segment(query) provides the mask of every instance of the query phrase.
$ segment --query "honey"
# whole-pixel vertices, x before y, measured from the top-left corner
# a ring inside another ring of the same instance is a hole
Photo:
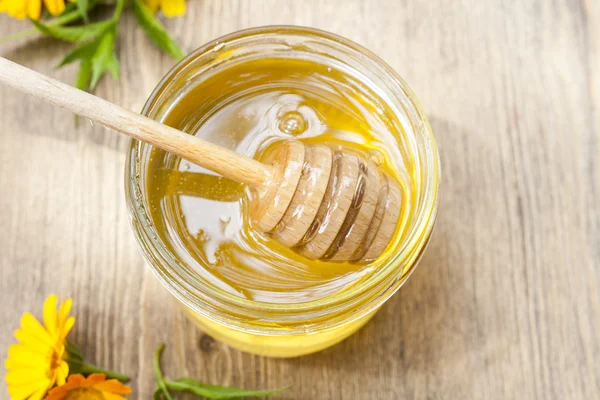
[[[399,146],[392,139],[393,127],[386,124],[366,98],[357,95],[350,84],[344,86],[339,83],[352,80],[344,72],[310,61],[275,58],[254,60],[223,70],[200,83],[171,106],[162,122],[249,156],[260,158],[267,147],[277,140],[294,139],[310,144],[322,143],[332,147],[351,148],[372,159],[391,176],[403,183],[402,220],[408,220],[410,212],[410,186],[403,182],[412,166],[391,162],[390,149]],[[159,149],[153,149],[149,165],[148,194],[152,218],[159,234],[170,250],[211,284],[248,299],[269,302],[298,302],[318,299],[354,285],[377,268],[377,263],[367,265],[308,260],[253,229],[247,209],[247,200],[252,194],[249,189]],[[397,232],[402,232],[402,224],[398,224]]]
[[[288,357],[316,352],[343,340],[364,325],[380,307],[406,280],[422,255],[431,234],[436,215],[439,159],[429,124],[410,88],[388,66],[364,49],[338,36],[307,28],[269,27],[237,32],[206,45],[177,65],[160,83],[145,106],[143,113],[161,122],[261,161],[277,141],[293,139],[309,144],[320,144],[357,152],[401,185],[401,209],[395,232],[382,256],[370,262],[313,261],[296,253],[254,227],[250,219],[249,200],[255,195],[250,189],[149,145],[133,141],[127,158],[126,191],[134,231],[143,254],[155,274],[183,306],[192,321],[210,335],[238,349],[267,356]]]

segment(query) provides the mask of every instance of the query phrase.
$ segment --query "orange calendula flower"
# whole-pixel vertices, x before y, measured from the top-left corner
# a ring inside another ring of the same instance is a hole
[[[154,13],[160,8],[165,16],[170,17],[179,16],[184,14],[186,10],[185,0],[143,0],[150,9]]]
[[[119,395],[126,395],[131,393],[131,389],[127,386],[115,379],[107,380],[104,374],[92,374],[86,378],[82,375],[76,374],[70,376],[65,384],[51,390],[46,400],[125,400],[125,397]]]
[[[6,378],[9,394],[13,400],[41,400],[55,384],[64,384],[69,371],[69,367],[65,359],[67,355],[65,346],[66,338],[74,323],[75,319],[69,314],[72,303],[71,298],[61,303],[57,313],[57,306],[58,300],[56,295],[51,295],[45,300],[43,313],[44,327],[31,314],[26,312],[21,319],[21,328],[15,331],[15,336],[20,343],[9,347],[6,367],[8,371]]]
[[[23,19],[27,17],[36,20],[40,19],[42,7],[42,0],[0,0],[0,13],[7,13],[11,16],[18,19]],[[43,0],[43,4],[50,13],[55,16],[58,16],[62,14],[65,8],[65,0]],[[68,0],[72,2],[76,0]]]

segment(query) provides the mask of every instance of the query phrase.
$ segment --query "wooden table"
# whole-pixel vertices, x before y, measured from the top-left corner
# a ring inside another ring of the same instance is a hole
[[[431,0],[425,1],[191,0],[186,17],[167,21],[167,27],[187,51],[221,35],[243,28],[269,24],[297,24],[318,27],[346,36],[373,50],[395,68],[411,84],[428,113],[440,146],[443,174],[438,225],[428,250],[416,273],[363,330],[338,346],[311,356],[287,360],[265,359],[228,348],[193,327],[142,261],[129,228],[123,190],[124,152],[128,141],[97,126],[74,129],[72,115],[0,86],[0,357],[4,359],[22,311],[30,310],[40,316],[43,299],[51,292],[74,297],[77,322],[71,336],[93,362],[132,374],[133,398],[149,399],[154,388],[151,356],[159,344],[165,342],[164,370],[171,378],[186,375],[212,383],[261,388],[295,385],[278,399],[588,399],[600,396],[600,3],[595,0]],[[120,49],[123,76],[118,83],[106,77],[96,94],[137,111],[173,62],[150,45],[130,14],[122,21]],[[76,69],[53,70],[69,46],[47,38],[1,45],[0,55],[71,83]],[[0,36],[28,26],[1,16]]]

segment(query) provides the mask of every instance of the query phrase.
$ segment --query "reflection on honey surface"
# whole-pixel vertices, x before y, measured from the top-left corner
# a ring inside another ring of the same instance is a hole
[[[394,116],[374,94],[369,94],[359,80],[343,72],[310,61],[274,58],[250,61],[223,70],[205,79],[178,99],[164,117],[162,122],[249,156],[258,157],[276,140],[296,139],[308,144],[325,143],[335,149],[340,146],[362,153],[376,165],[399,181],[402,188],[402,210],[396,235],[400,235],[411,214],[411,177],[415,168],[407,148],[410,144],[408,136]],[[247,211],[248,188],[160,150],[153,148],[149,165],[148,196],[153,222],[166,246],[183,262],[209,283],[246,298],[270,302],[297,302],[314,300],[345,289],[368,276],[381,264],[379,260],[370,264],[354,264],[309,260],[253,230]],[[396,250],[392,246],[385,254],[390,255]]]

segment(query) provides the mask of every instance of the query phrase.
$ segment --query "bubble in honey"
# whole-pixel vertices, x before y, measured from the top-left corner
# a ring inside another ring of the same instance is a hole
[[[280,131],[293,135],[299,135],[306,131],[307,127],[307,123],[303,115],[296,111],[291,111],[284,114],[281,119],[279,123],[279,127]]]
[[[231,221],[231,216],[221,216],[219,219],[221,231],[222,234],[225,234],[227,228]]]
[[[195,240],[196,238],[197,243],[202,243],[202,244],[207,242],[211,239],[210,238],[206,232],[202,229],[199,229],[197,232],[196,236]]]
[[[374,162],[377,166],[381,166],[383,163],[385,158],[382,152],[378,150],[371,150],[369,153],[369,159]]]

